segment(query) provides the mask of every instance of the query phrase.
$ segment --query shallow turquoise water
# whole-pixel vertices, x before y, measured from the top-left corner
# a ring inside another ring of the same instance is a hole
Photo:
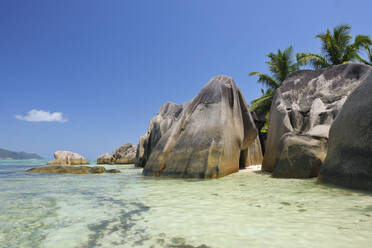
[[[372,195],[318,184],[315,179],[305,180],[274,179],[264,174],[241,172],[216,180],[195,180],[143,178],[140,170],[130,165],[120,166],[107,166],[119,168],[122,174],[80,175],[29,174],[24,171],[46,161],[0,161],[0,247],[46,247],[50,248],[89,247],[213,247],[221,248],[242,247],[372,247]]]

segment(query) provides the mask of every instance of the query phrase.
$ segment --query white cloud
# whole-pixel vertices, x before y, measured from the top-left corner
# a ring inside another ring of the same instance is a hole
[[[31,122],[66,122],[69,120],[63,117],[63,113],[59,112],[52,112],[42,110],[32,109],[25,115],[24,116],[20,115],[15,115],[16,120],[17,119],[26,121]]]

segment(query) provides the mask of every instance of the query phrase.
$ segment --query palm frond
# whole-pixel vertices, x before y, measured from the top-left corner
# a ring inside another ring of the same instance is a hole
[[[315,69],[319,69],[324,68],[329,66],[329,65],[326,59],[320,55],[313,53],[298,53],[296,56],[297,59],[297,63],[300,65],[305,65],[309,64]]]
[[[366,60],[362,58],[358,55],[356,55],[356,58],[358,61],[367,65],[371,65],[372,67],[372,61],[370,62],[369,62]]]
[[[269,89],[269,90],[262,95],[262,96],[255,99],[251,101],[251,105],[252,109],[256,111],[258,113],[267,113],[270,109],[273,98],[273,95],[274,91]]]
[[[273,76],[277,81],[282,82],[288,77],[288,75],[295,71],[299,68],[297,64],[293,62],[293,50],[292,46],[288,47],[282,51],[278,49],[277,53],[270,53],[266,56],[271,59],[269,60],[271,61],[265,62],[269,65],[269,69],[273,75]]]
[[[265,86],[269,88],[275,89],[279,87],[280,87],[280,83],[278,81],[266,74],[261,73],[257,72],[252,72],[248,75],[253,76],[258,76],[258,80],[257,81],[261,83]]]

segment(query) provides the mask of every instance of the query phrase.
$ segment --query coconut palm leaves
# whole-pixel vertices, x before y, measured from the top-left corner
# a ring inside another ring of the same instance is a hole
[[[368,60],[364,60],[364,59],[358,56],[357,60],[358,59],[361,62],[365,64],[370,65],[372,66],[372,50],[369,45],[365,45],[364,48],[366,51],[368,58]]]
[[[267,88],[266,93],[262,88],[262,96],[256,99],[251,102],[253,109],[259,113],[264,113],[269,112],[275,89],[279,88],[282,82],[294,71],[298,70],[298,66],[293,60],[293,50],[291,45],[282,51],[279,49],[277,53],[270,53],[266,56],[270,59],[267,63],[272,76],[257,72],[252,72],[248,75],[258,77],[257,81]]]
[[[256,112],[260,113],[264,113],[269,111],[274,94],[274,90],[269,88],[269,89],[266,90],[266,92],[262,89],[261,88],[262,96],[259,97],[251,101],[251,106]]]
[[[322,52],[323,56],[318,54],[310,53],[297,53],[297,60],[298,64],[303,65],[310,64],[314,69],[318,69],[327,67],[331,65],[336,65],[345,63],[359,59],[358,53],[360,49],[372,44],[372,41],[370,37],[366,35],[357,35],[355,38],[354,43],[352,43],[352,37],[350,34],[351,27],[348,25],[339,25],[334,28],[332,33],[329,29],[324,33],[319,34],[315,37],[320,39],[322,44]]]

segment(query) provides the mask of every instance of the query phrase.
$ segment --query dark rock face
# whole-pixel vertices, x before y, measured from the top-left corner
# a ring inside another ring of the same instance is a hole
[[[91,174],[112,173],[120,173],[120,171],[115,169],[111,169],[107,170],[104,167],[100,166],[89,167],[87,166],[78,166],[64,165],[66,166],[60,165],[43,165],[45,166],[41,166],[27,170],[27,172],[32,173],[59,173],[80,174]]]
[[[136,167],[144,167],[153,149],[157,144],[160,139],[170,128],[177,119],[182,111],[182,106],[175,103],[168,102],[163,104],[160,109],[157,115],[152,118],[149,125],[148,131],[145,135],[141,137],[137,150],[136,157]]]
[[[258,134],[256,138],[249,147],[241,152],[240,161],[240,168],[244,168],[248,167],[252,165],[261,165],[263,160],[263,157],[261,147],[261,143]]]
[[[239,163],[242,152],[248,148],[257,137],[257,131],[243,96],[232,78],[225,76],[217,76],[210,81],[193,100],[183,105],[182,111],[178,112],[180,116],[176,115],[168,122],[172,125],[166,125],[168,131],[162,132],[160,138],[152,149],[144,168],[143,173],[145,175],[165,176],[195,178],[216,178],[228,175],[239,170]]]
[[[270,112],[270,119],[268,135],[265,148],[266,148],[263,164],[263,170],[273,172],[273,177],[282,177],[301,178],[314,177],[318,175],[321,165],[324,161],[326,155],[328,140],[328,136],[330,127],[350,93],[358,86],[371,71],[371,67],[364,65],[351,63],[342,65],[334,66],[322,70],[312,71],[299,71],[292,74],[285,80],[280,88],[276,92]]]
[[[125,143],[127,144],[122,145],[116,150],[112,153],[110,154],[104,154],[100,156],[97,160],[97,164],[134,164],[136,160],[136,156],[137,146],[130,143]]]
[[[321,170],[319,178],[320,182],[336,184],[347,187],[372,191],[372,70],[368,76],[361,78],[363,82],[348,98],[334,122],[330,130],[328,150],[324,165]]]
[[[262,133],[261,130],[264,126],[266,122],[266,115],[265,113],[261,113],[257,114],[255,111],[251,110],[251,112],[250,112],[256,126],[258,133],[261,149],[262,155],[264,155],[265,151],[265,142],[267,137],[267,133]],[[262,164],[262,163],[263,162],[259,163]]]

